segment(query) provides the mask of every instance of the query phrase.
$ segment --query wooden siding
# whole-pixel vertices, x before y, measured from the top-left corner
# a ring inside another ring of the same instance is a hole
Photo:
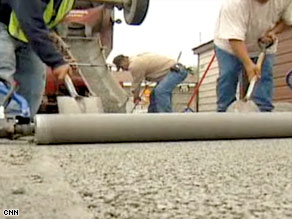
[[[217,60],[215,59],[200,88],[198,97],[199,99],[198,104],[198,108],[199,112],[203,112],[216,111],[216,103],[217,99],[216,94],[216,87],[218,75],[219,75],[218,64]],[[199,76],[201,79],[203,75],[209,64],[214,53],[213,49],[198,55],[200,56],[199,57]]]
[[[274,66],[274,83],[275,87],[274,92],[274,101],[279,101],[292,102],[292,91],[287,85],[285,79],[286,75],[289,70],[292,70],[292,28],[290,28],[290,29],[282,34],[281,34],[279,42],[278,51],[276,57],[276,62]]]
[[[172,99],[172,103],[173,111],[176,112],[183,112],[186,108],[190,98],[191,98],[192,95],[194,90],[194,86],[192,87],[188,87],[188,89],[187,90],[179,88],[181,87],[179,86],[175,88],[172,94],[173,94]],[[196,100],[194,100],[191,105],[191,109],[195,111],[196,109]]]

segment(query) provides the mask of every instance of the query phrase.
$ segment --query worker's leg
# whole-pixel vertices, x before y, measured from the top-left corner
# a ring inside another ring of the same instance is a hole
[[[236,100],[236,92],[238,81],[239,75],[243,68],[241,61],[234,55],[231,54],[217,47],[215,49],[219,67],[219,77],[217,81],[217,111],[220,112],[225,112],[230,104]]]
[[[6,25],[0,23],[0,77],[6,79],[12,79],[12,77],[15,72],[16,65],[15,50],[14,41],[9,34],[8,34]]]
[[[156,104],[157,113],[158,112],[172,112],[172,100],[171,102],[172,96],[172,92],[178,84],[182,82],[186,77],[187,76],[187,72],[185,69],[184,71],[178,72],[171,71],[159,82],[158,86],[154,89],[154,93]]]
[[[157,113],[157,109],[156,104],[157,106],[155,96],[155,90],[156,86],[152,91],[150,95],[150,99],[149,97],[150,103],[148,107],[148,113]]]
[[[17,70],[14,77],[16,81],[18,81],[20,85],[18,92],[21,95],[27,100],[30,107],[32,118],[36,114],[39,107],[42,99],[45,86],[46,67],[38,57],[32,50],[28,45],[18,42],[18,46],[16,52],[16,61],[17,65],[16,68]]]
[[[268,112],[272,111],[273,107],[272,101],[273,93],[273,67],[275,60],[275,55],[269,54],[265,56],[265,59],[262,68],[261,78],[257,83],[254,89],[253,95],[252,98],[262,112]]]

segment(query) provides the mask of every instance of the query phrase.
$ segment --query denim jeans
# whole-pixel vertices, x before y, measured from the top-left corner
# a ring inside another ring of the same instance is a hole
[[[185,70],[178,72],[173,71],[169,71],[167,75],[162,79],[152,91],[150,95],[150,104],[148,108],[148,113],[172,112],[172,92],[178,84],[182,82],[187,76],[188,72]]]
[[[13,38],[8,34],[6,25],[0,22],[0,77],[8,79],[13,77],[19,84],[19,88],[17,91],[17,93],[24,97],[27,101],[29,105],[32,117],[36,114],[41,102],[45,86],[45,82],[46,70],[45,66],[28,44],[23,43]]]
[[[225,112],[230,104],[236,101],[236,92],[237,86],[239,79],[240,74],[242,74],[244,67],[241,61],[235,56],[217,47],[215,47],[216,56],[218,61],[219,67],[219,77],[217,83],[217,112]],[[273,91],[273,66],[275,58],[275,54],[267,54],[263,63],[261,77],[256,84],[251,98],[257,105],[261,112],[268,112],[272,111],[273,107],[272,103]],[[257,62],[257,58],[252,58],[253,62]]]

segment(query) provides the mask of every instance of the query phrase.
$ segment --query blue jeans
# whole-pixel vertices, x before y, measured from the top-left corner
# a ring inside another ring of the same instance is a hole
[[[219,67],[219,77],[217,83],[217,112],[225,112],[230,104],[236,101],[236,92],[237,86],[239,79],[240,74],[242,74],[244,67],[241,61],[235,56],[217,47],[215,47],[216,56],[218,61]],[[273,66],[275,58],[275,55],[271,54],[267,54],[265,58],[262,68],[261,79],[257,82],[252,95],[252,100],[256,103],[259,108],[261,112],[268,112],[272,111],[273,107],[272,103],[273,91]],[[256,64],[257,58],[251,58]]]
[[[19,84],[19,88],[17,93],[24,97],[27,101],[29,105],[32,117],[36,114],[41,102],[45,86],[46,77],[46,67],[34,52],[31,47],[27,44],[21,42],[13,38],[8,34],[6,25],[0,22],[0,77],[8,79],[13,77]]]
[[[172,112],[172,92],[178,84],[182,82],[187,76],[188,72],[185,70],[178,72],[173,71],[169,71],[167,75],[162,79],[152,91],[150,95],[150,104],[148,108],[148,113]]]

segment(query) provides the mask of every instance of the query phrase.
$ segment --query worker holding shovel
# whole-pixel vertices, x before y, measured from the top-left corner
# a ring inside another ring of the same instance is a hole
[[[119,69],[128,70],[132,73],[133,81],[132,90],[134,98],[134,104],[137,104],[141,99],[139,95],[140,93],[140,87],[143,80],[153,82],[157,82],[156,87],[152,91],[150,95],[150,104],[148,108],[148,113],[172,112],[171,100],[172,98],[172,92],[179,83],[180,83],[187,77],[188,71],[183,65],[179,64],[174,60],[162,55],[151,53],[145,53],[135,56],[131,57],[120,55],[114,58],[113,62],[117,67]]]
[[[44,64],[52,68],[53,72],[58,79],[64,79],[65,75],[69,73],[70,67],[65,61],[49,37],[49,29],[54,28],[65,16],[72,8],[75,0],[49,0],[45,1],[35,0],[0,0],[0,77],[9,80],[15,80],[19,82],[19,94],[23,96],[28,102],[32,117],[35,115],[40,105],[45,85],[45,75],[46,69]]]
[[[214,44],[215,42],[215,50],[220,70],[217,87],[217,112],[225,112],[230,105],[236,100],[236,91],[239,78],[239,75],[244,69],[250,82],[256,75],[257,81],[253,92],[252,99],[263,113],[272,111],[273,107],[272,101],[273,91],[273,67],[277,45],[277,35],[283,31],[288,25],[292,25],[292,0],[225,0],[221,8],[220,14],[216,26]],[[259,45],[259,41],[267,44],[274,43],[266,52],[265,58],[261,66],[257,65],[258,56],[262,50]]]

